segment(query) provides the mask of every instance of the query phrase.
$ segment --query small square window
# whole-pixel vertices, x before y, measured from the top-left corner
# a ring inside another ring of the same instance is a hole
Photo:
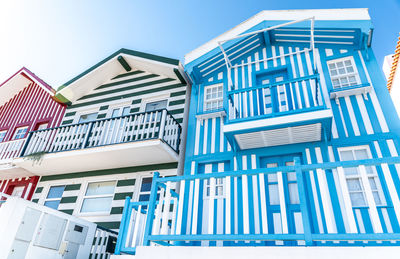
[[[44,203],[44,206],[46,206],[57,210],[61,200],[65,187],[66,186],[52,186],[50,188]]]
[[[80,116],[78,123],[83,123],[93,121],[97,119],[97,112],[94,113],[86,114]]]
[[[24,126],[26,127],[20,127],[16,129],[14,135],[12,139],[14,140],[21,139],[25,137],[27,132],[28,132],[28,126]]]

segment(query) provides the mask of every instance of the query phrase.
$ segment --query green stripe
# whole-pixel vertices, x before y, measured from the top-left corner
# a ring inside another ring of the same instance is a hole
[[[94,223],[102,227],[109,229],[119,229],[120,223],[121,222],[118,221],[114,222],[96,222]]]
[[[35,191],[35,193],[41,193],[43,191],[43,187],[37,187]]]
[[[66,113],[65,116],[66,117],[73,116],[77,113],[75,112],[68,112],[70,113]]]
[[[141,109],[138,107],[136,108],[132,108],[130,111],[130,113],[134,113],[139,111]]]
[[[72,120],[65,120],[67,121],[63,121],[62,124],[63,125],[70,124],[74,121]]]
[[[124,91],[135,89],[139,88],[163,83],[172,81],[174,79],[166,78],[165,79],[161,79],[153,81],[135,85],[130,85],[122,88],[114,89],[102,92],[91,94],[86,95],[80,98],[79,101],[87,99],[101,96],[106,95],[112,94]],[[96,89],[96,90],[101,88],[100,87]]]
[[[179,105],[180,104],[184,104],[185,103],[185,99],[183,99],[181,100],[171,101],[169,104],[169,106]]]
[[[99,114],[97,117],[97,119],[101,119],[105,118],[107,114]]]
[[[75,203],[77,199],[77,196],[73,196],[69,197],[62,197],[61,201],[59,202],[62,203]]]
[[[111,210],[110,214],[122,214],[123,212],[123,208],[125,207],[113,207]]]
[[[119,174],[130,173],[145,171],[154,171],[166,169],[173,169],[177,168],[177,163],[167,163],[163,164],[160,164],[150,165],[131,167],[112,169],[98,170],[94,171],[90,171],[75,173],[57,175],[43,176],[42,175],[41,182],[57,180],[66,179],[78,178],[94,176],[107,175]]]
[[[177,122],[181,124],[183,122],[183,118],[178,118],[180,119],[176,119]]]
[[[129,94],[125,94],[117,96],[115,96],[94,101],[91,101],[84,103],[72,105],[71,104],[70,108],[76,108],[90,105],[108,102],[116,100],[120,100],[126,98],[137,96],[145,94],[161,92],[161,91],[168,90],[184,86],[181,84],[174,84],[172,85],[150,89],[138,92],[131,93]]]
[[[169,110],[169,113],[172,115],[176,114],[183,113],[184,109],[182,108],[183,109]]]
[[[116,193],[114,196],[113,200],[123,200],[128,196],[132,198],[133,194],[133,192],[125,192],[123,193]]]
[[[184,78],[181,74],[179,70],[180,69],[174,68],[174,70],[173,70],[176,75],[182,84],[186,84],[186,82]]]
[[[65,210],[58,210],[61,212],[71,215],[73,214],[73,209],[69,209]]]
[[[114,86],[116,86],[124,84],[131,83],[143,80],[152,78],[159,77],[159,75],[155,74],[151,74],[149,75],[145,75],[143,76],[130,79],[118,81],[119,82],[114,82],[102,85],[96,88],[95,90],[98,90],[111,87]],[[80,99],[84,99],[86,98],[85,96]],[[172,79],[171,79],[169,80],[174,80]]]
[[[101,106],[99,110],[102,111],[103,110],[107,110],[109,106],[107,105],[103,106]]]
[[[141,99],[135,99],[137,100],[133,100],[132,103],[133,104],[137,104],[141,103]]]
[[[136,179],[128,179],[126,180],[119,180],[117,183],[117,187],[127,186],[131,186],[135,185],[135,183]]]
[[[96,64],[77,76],[67,82],[57,89],[59,91],[77,80],[82,77],[99,67],[108,61],[119,55],[123,53],[126,54],[152,60],[174,65],[179,65],[179,60],[169,58],[155,55],[136,51],[122,48],[108,57]]]
[[[64,191],[68,191],[79,190],[81,186],[81,184],[74,184],[72,185],[66,185],[65,189],[64,190]]]
[[[176,92],[170,94],[170,97],[174,97],[184,95],[186,94],[186,90],[182,91]]]
[[[38,203],[39,199],[32,199],[32,202],[37,203]]]
[[[142,73],[144,73],[144,71],[138,70],[135,71],[127,73],[121,74],[111,79],[114,80],[112,79],[116,79],[120,78],[134,75]]]

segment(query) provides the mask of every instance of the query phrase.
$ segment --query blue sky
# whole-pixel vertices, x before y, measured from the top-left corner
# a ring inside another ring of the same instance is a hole
[[[237,0],[195,0],[144,1],[132,0],[128,1],[76,0],[26,0],[22,1],[4,0],[0,2],[0,81],[2,82],[24,65],[55,88],[62,84],[122,47],[183,60],[185,54],[257,13],[262,10],[331,8],[368,8],[375,27],[373,42],[373,49],[381,66],[384,56],[393,53],[400,30],[400,0],[339,0],[333,1],[309,0],[279,0],[273,1]]]

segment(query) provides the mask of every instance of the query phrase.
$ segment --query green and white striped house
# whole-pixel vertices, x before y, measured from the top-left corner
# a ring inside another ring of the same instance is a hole
[[[41,176],[32,200],[67,213],[89,220],[109,229],[118,230],[126,196],[130,196],[133,200],[142,201],[148,200],[153,172],[158,171],[163,176],[181,174],[182,169],[178,167],[178,162],[183,159],[187,116],[187,109],[190,92],[190,84],[178,60],[153,55],[125,49],[121,49],[68,82],[59,88],[56,97],[68,105],[61,127],[41,131],[31,132],[25,149],[22,155],[26,158],[19,162],[27,170]]]

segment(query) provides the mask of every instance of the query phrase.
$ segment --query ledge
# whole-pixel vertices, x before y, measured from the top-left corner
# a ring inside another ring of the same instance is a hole
[[[373,87],[368,84],[364,84],[362,85],[358,85],[344,88],[336,89],[330,91],[330,98],[332,99],[336,99],[340,97],[345,97],[360,94],[366,94],[370,92],[371,92],[372,88]]]
[[[217,110],[219,111],[205,113],[197,114],[196,117],[198,120],[203,120],[212,118],[221,117],[225,117],[226,115],[226,114],[225,110]]]

